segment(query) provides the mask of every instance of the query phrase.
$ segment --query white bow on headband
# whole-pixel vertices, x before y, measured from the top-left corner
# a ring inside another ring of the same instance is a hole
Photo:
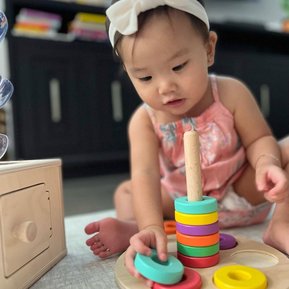
[[[175,8],[179,10],[184,11],[195,16],[204,22],[209,30],[209,22],[207,14],[203,6],[196,0],[120,0],[114,4],[106,10],[106,14],[110,21],[109,32],[109,38],[113,47],[114,45],[114,38],[117,31],[123,35],[130,35],[138,31],[138,16],[140,13],[157,7],[166,5]]]

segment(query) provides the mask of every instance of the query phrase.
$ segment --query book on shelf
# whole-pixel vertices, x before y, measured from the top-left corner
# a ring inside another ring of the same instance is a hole
[[[22,8],[16,17],[16,21],[11,32],[15,36],[19,36],[55,39],[59,39],[59,37],[65,41],[71,41],[75,39],[94,41],[105,41],[108,39],[105,27],[105,22],[106,18],[105,15],[94,13],[90,13],[80,12],[76,13],[72,21],[67,24],[67,33],[63,33],[62,20],[61,15],[34,9]]]
[[[29,34],[33,35],[37,34],[50,35],[58,32],[61,26],[62,20],[61,16],[57,14],[34,9],[22,8],[19,13],[16,17],[16,21],[13,27],[12,32],[18,34],[23,34],[27,35]]]
[[[107,7],[109,6],[111,1],[109,0],[73,0],[74,2],[85,5],[91,5],[98,6]]]
[[[74,3],[84,5],[90,5],[100,7],[108,7],[110,5],[111,1],[112,0],[50,0],[52,1],[61,2],[70,3]]]
[[[107,40],[107,35],[105,27],[105,19],[106,19],[104,15],[99,14],[85,13],[81,12],[76,14],[72,22],[70,23],[69,28],[69,33],[73,34],[76,38],[81,39],[95,41],[103,41]]]

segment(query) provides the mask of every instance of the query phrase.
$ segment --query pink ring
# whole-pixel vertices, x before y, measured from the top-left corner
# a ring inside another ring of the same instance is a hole
[[[219,231],[219,227],[218,222],[212,224],[206,225],[201,225],[195,226],[187,225],[176,222],[176,230],[181,233],[187,235],[197,236],[201,236],[210,235],[218,232]]]
[[[206,257],[192,257],[184,255],[178,252],[177,255],[177,257],[181,262],[184,266],[192,268],[206,268],[211,267],[219,263],[220,258],[220,254],[218,253],[214,255]]]
[[[184,274],[182,279],[179,283],[171,285],[163,285],[165,284],[154,283],[153,288],[154,289],[201,289],[202,285],[202,282],[201,277],[199,273],[193,270],[188,268],[184,268]]]

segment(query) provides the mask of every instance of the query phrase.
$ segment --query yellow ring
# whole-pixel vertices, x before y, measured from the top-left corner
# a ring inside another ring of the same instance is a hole
[[[187,225],[208,225],[214,223],[218,221],[218,213],[216,212],[214,212],[206,214],[188,214],[182,213],[175,211],[175,220],[179,223]]]
[[[239,265],[231,265],[229,266],[225,266],[215,271],[213,278],[215,284],[217,288],[222,289],[267,289],[267,279],[263,272],[259,270],[247,266]]]

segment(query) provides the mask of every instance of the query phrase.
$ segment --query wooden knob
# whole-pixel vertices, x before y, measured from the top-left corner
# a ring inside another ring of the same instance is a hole
[[[13,235],[18,239],[26,243],[30,243],[34,241],[37,235],[37,227],[35,223],[31,221],[26,221],[16,226],[15,227],[13,231]]]

